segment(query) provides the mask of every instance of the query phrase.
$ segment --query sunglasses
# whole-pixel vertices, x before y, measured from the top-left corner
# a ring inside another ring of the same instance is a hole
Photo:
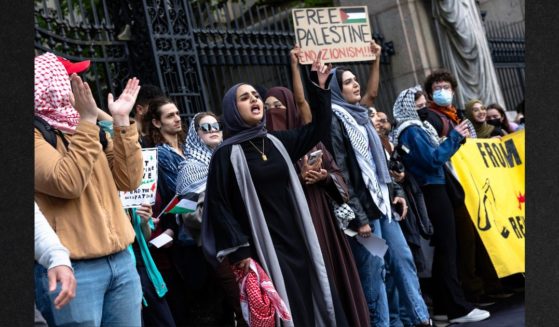
[[[204,133],[218,132],[222,130],[222,127],[220,123],[218,122],[214,122],[216,123],[203,123],[199,125],[198,130],[200,130]]]

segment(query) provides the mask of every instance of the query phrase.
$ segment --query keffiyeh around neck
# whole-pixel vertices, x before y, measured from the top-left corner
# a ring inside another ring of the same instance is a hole
[[[355,121],[359,125],[366,129],[368,141],[368,148],[371,152],[373,157],[372,159],[379,181],[385,184],[391,183],[391,178],[389,174],[383,147],[377,132],[375,131],[369,118],[368,109],[358,104],[349,104],[343,97],[342,92],[335,77],[337,67],[332,70],[333,77],[330,81],[329,86],[331,90],[332,102],[345,110]]]
[[[238,144],[256,137],[264,137],[267,133],[265,126],[265,119],[264,119],[254,126],[248,125],[241,117],[236,104],[236,97],[237,89],[242,85],[247,83],[239,83],[230,88],[226,93],[222,101],[222,108],[223,120],[228,136],[218,148],[232,144]]]
[[[439,138],[437,133],[433,126],[429,123],[427,121],[423,122],[420,119],[416,109],[415,108],[415,93],[421,89],[417,86],[402,91],[396,100],[393,109],[393,114],[397,124],[394,134],[394,145],[398,145],[398,139],[401,133],[407,128],[414,125],[423,129],[428,135],[433,145],[438,147],[439,143]]]
[[[189,127],[186,139],[184,152],[185,160],[179,168],[179,172],[177,178],[177,194],[184,195],[191,193],[199,194],[206,190],[206,184],[211,157],[213,153],[212,149],[204,143],[198,134],[195,124],[196,117],[205,113],[198,113],[193,117]]]
[[[65,133],[73,134],[79,122],[80,115],[70,102],[71,87],[67,71],[54,54],[50,53],[45,54],[35,57],[34,64],[34,100],[35,114],[45,120],[53,127]]]

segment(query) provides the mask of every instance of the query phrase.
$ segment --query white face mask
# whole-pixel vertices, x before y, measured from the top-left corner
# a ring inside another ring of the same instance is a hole
[[[442,89],[440,90],[436,90],[433,94],[433,99],[436,104],[440,106],[445,106],[443,107],[449,106],[452,102],[453,95],[451,91],[449,90]]]

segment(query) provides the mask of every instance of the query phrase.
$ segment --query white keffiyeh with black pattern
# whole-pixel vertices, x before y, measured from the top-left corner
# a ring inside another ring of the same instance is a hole
[[[358,125],[354,118],[344,109],[340,106],[333,103],[332,106],[333,113],[340,119],[348,135],[350,142],[355,153],[358,164],[361,170],[363,179],[375,203],[379,209],[386,217],[391,218],[392,211],[390,207],[390,197],[387,184],[379,182],[376,172],[375,162],[369,149],[369,142],[365,134],[359,131],[357,127]]]
[[[177,195],[185,195],[191,193],[199,194],[206,190],[206,184],[211,157],[213,153],[212,149],[205,144],[200,138],[196,130],[194,122],[197,115],[192,118],[186,139],[185,146],[185,160],[181,165],[177,176],[176,191]]]
[[[441,142],[435,129],[430,123],[426,121],[422,122],[416,110],[415,103],[415,93],[421,90],[420,86],[416,86],[402,91],[396,100],[393,109],[393,114],[397,124],[393,135],[393,142],[395,146],[398,144],[398,139],[401,133],[407,128],[414,125],[419,127],[428,134],[429,138],[434,146],[438,146]]]

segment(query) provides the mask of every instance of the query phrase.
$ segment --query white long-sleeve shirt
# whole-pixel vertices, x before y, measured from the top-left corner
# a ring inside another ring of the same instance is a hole
[[[71,268],[71,262],[69,256],[69,252],[61,243],[58,237],[39,208],[36,202],[35,203],[35,260],[48,269],[58,266],[63,265],[67,266]]]

